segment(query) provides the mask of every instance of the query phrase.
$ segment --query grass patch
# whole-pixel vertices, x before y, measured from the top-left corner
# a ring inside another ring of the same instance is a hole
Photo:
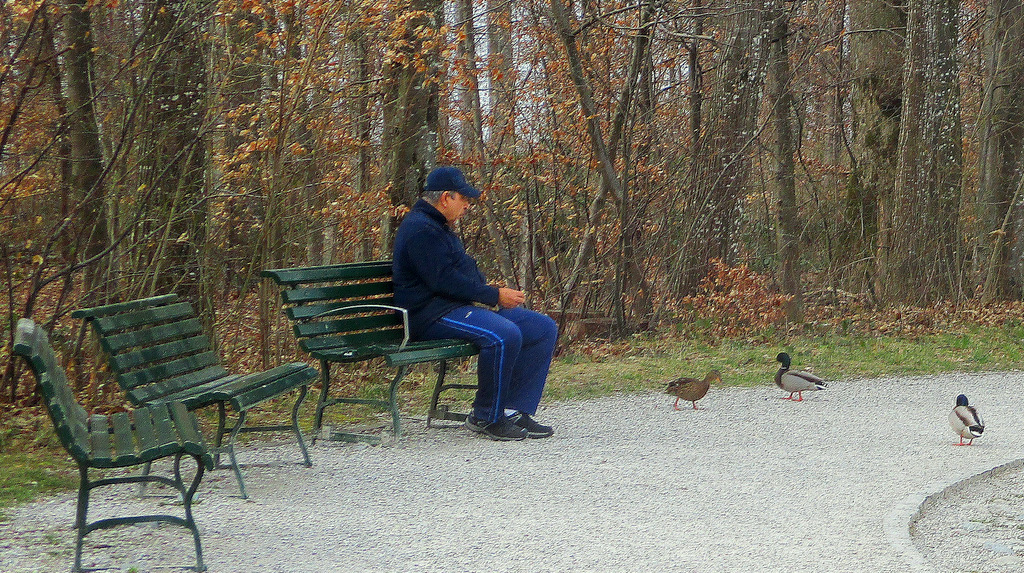
[[[17,504],[27,502],[49,493],[77,488],[78,470],[66,452],[58,444],[51,428],[40,428],[26,433],[14,428],[7,429],[6,424],[13,424],[16,420],[6,420],[4,433],[0,438],[0,521],[8,519],[5,509]],[[36,416],[27,416],[29,426],[34,426]],[[48,425],[50,420],[43,419]],[[21,422],[27,421],[22,417]]]
[[[681,376],[702,377],[709,369],[719,369],[726,386],[750,386],[771,384],[779,364],[774,360],[777,353],[785,351],[793,356],[793,368],[811,370],[826,379],[848,379],[926,375],[947,372],[969,372],[1024,369],[1020,328],[971,326],[963,332],[905,337],[884,337],[831,333],[792,336],[775,340],[749,339],[697,340],[645,335],[634,336],[629,342],[585,347],[558,358],[554,363],[545,395],[547,400],[565,400],[607,395],[612,393],[663,389],[668,380]]]

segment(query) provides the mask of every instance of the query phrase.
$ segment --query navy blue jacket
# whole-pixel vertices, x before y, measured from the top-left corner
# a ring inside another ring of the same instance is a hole
[[[487,284],[474,259],[467,254],[461,241],[448,224],[446,218],[427,201],[420,199],[406,216],[397,230],[393,254],[394,301],[396,305],[408,309],[411,335],[418,338],[428,326],[457,307],[478,302],[492,307],[498,304],[498,288]]]

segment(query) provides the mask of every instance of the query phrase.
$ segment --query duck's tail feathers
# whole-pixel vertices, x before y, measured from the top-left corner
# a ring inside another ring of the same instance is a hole
[[[822,390],[827,389],[827,385],[823,382],[817,382],[815,384],[818,390]]]
[[[984,427],[985,426],[973,425],[968,428],[971,433],[977,436],[983,435]]]

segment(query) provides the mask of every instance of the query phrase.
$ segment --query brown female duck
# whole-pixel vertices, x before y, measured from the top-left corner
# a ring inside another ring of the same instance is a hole
[[[692,402],[694,410],[699,410],[695,402],[704,397],[707,393],[710,387],[711,382],[714,381],[721,383],[721,378],[720,373],[716,370],[712,370],[707,373],[703,380],[687,377],[682,377],[668,383],[667,393],[677,396],[674,405],[674,410],[680,410],[678,403],[680,399]]]

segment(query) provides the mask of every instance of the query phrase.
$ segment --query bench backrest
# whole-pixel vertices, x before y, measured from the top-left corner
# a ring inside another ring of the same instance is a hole
[[[319,350],[369,347],[375,345],[392,345],[400,343],[405,335],[401,314],[390,310],[368,308],[364,305],[393,305],[392,261],[381,261],[298,268],[264,270],[262,276],[271,278],[282,287],[281,297],[286,316],[292,321],[294,333],[304,351],[314,353]],[[366,353],[356,353],[355,357],[366,357]]]
[[[31,320],[22,318],[18,321],[14,342],[14,353],[25,358],[33,372],[60,441],[76,461],[84,461],[88,459],[90,449],[89,438],[89,417],[84,408],[78,403],[72,390],[68,384],[65,371],[58,362],[47,334],[44,329]]]
[[[108,358],[108,363],[122,389],[133,404],[144,404],[161,400],[170,395],[190,389],[197,389],[211,384],[229,375],[213,348],[191,303],[179,300],[176,294],[160,296],[74,311],[71,317],[84,319],[92,325]]]

